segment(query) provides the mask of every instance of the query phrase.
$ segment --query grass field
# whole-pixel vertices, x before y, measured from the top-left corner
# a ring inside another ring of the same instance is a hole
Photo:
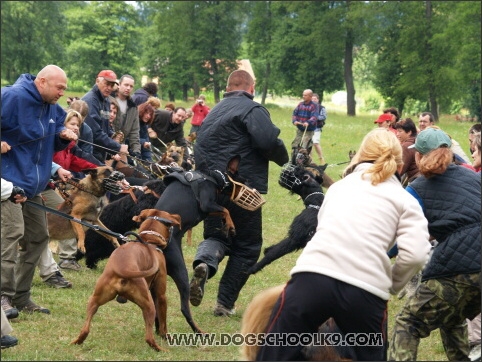
[[[78,334],[84,322],[86,303],[106,262],[100,263],[98,270],[87,269],[81,260],[84,269],[79,272],[64,272],[65,277],[74,283],[72,289],[60,290],[47,287],[40,279],[37,272],[34,278],[32,296],[35,302],[51,309],[52,315],[20,315],[13,323],[13,335],[20,339],[19,346],[2,351],[1,359],[22,361],[29,360],[73,360],[77,361],[136,360],[187,360],[191,361],[210,360],[239,360],[239,346],[221,346],[169,347],[164,341],[160,344],[169,351],[155,353],[144,341],[144,326],[140,309],[131,302],[122,305],[113,301],[100,308],[93,321],[91,333],[82,346],[68,345]],[[289,272],[300,253],[293,253],[270,265],[262,272],[249,279],[236,304],[236,315],[230,318],[213,317],[212,311],[216,301],[217,286],[225,264],[221,263],[221,270],[206,284],[206,294],[201,306],[192,308],[194,319],[203,330],[212,333],[239,333],[242,314],[254,295],[266,288],[286,282],[289,278]],[[345,166],[336,164],[348,161],[348,151],[357,148],[365,134],[375,127],[373,121],[378,115],[365,115],[349,117],[331,110],[327,103],[328,119],[322,134],[321,142],[325,159],[329,164],[327,174],[338,180]],[[269,193],[266,197],[267,202],[263,209],[263,233],[265,246],[276,243],[284,237],[292,220],[303,208],[302,202],[277,184],[280,167],[271,162],[270,168]],[[172,280],[168,278],[168,332],[173,333],[187,333],[191,332],[180,311],[178,292]],[[274,123],[282,130],[281,137],[289,147],[295,132],[290,120],[292,107],[270,106],[269,108]],[[447,360],[437,330],[420,343],[418,360]],[[467,131],[472,124],[456,122],[453,117],[443,116],[439,125],[458,141],[468,155]],[[193,246],[183,245],[183,251],[190,275],[192,274],[190,266],[196,250],[196,246],[202,239],[202,226],[198,225],[193,232]],[[404,301],[394,297],[389,302],[389,333],[393,324],[395,315]],[[189,106],[178,101],[177,105]]]

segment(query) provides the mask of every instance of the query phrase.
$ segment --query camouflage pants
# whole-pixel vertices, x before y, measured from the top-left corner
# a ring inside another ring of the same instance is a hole
[[[401,312],[397,315],[393,333],[389,346],[388,360],[404,361],[408,360],[415,361],[417,357],[417,351],[420,339],[429,336],[432,331],[439,328],[446,355],[449,360],[463,361],[468,359],[469,348],[466,318],[473,319],[481,310],[480,272],[475,274],[463,274],[452,277],[428,280],[421,283],[412,297],[408,299]]]

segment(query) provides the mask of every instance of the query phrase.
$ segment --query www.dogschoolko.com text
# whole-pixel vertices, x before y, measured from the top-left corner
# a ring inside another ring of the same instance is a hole
[[[382,333],[349,333],[345,334],[337,333],[318,333],[312,334],[306,333],[300,334],[292,333],[248,334],[244,335],[240,333],[228,334],[230,333],[207,333],[203,334],[187,333],[167,334],[167,341],[170,346],[240,346],[245,345],[252,346],[256,345],[261,346],[294,346],[298,345],[307,346],[383,346],[383,338]]]

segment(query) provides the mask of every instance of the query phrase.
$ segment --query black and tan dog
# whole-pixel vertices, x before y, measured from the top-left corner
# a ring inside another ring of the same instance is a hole
[[[328,164],[322,165],[318,165],[313,162],[308,150],[300,147],[292,160],[292,164],[303,167],[309,171],[313,173],[317,181],[326,189],[330,187],[335,181],[325,172]]]
[[[287,254],[304,248],[316,231],[317,221],[317,216],[321,205],[324,199],[324,195],[320,184],[312,173],[303,167],[286,164],[280,175],[279,184],[293,193],[299,195],[303,201],[306,207],[293,220],[289,228],[288,235],[278,243],[264,249],[264,257],[247,271],[251,274],[255,274],[269,264]]]
[[[87,169],[82,171],[87,176],[80,180],[76,186],[70,190],[70,196],[59,207],[59,211],[70,215],[75,218],[98,226],[107,229],[104,224],[100,221],[99,216],[103,207],[107,202],[105,195],[107,191],[114,193],[118,193],[122,191],[122,183],[125,178],[121,172],[115,171],[110,167],[106,166],[102,166],[94,169]],[[85,254],[85,234],[87,227],[75,222],[54,214],[47,213],[50,238],[54,240],[61,240],[75,237],[78,241],[78,249]],[[118,247],[119,243],[117,239],[111,235],[103,234],[111,241],[114,247]]]
[[[172,241],[165,251],[168,274],[175,282],[180,294],[181,311],[194,332],[202,332],[193,320],[189,303],[190,290],[188,274],[183,255],[181,244],[182,239],[185,233],[202,221],[210,214],[222,214],[225,218],[224,233],[234,233],[235,229],[228,210],[215,203],[218,193],[230,195],[232,200],[233,189],[239,192],[227,176],[229,176],[236,182],[242,182],[238,175],[239,157],[234,157],[228,164],[226,170],[212,170],[192,171],[170,174],[164,178],[166,189],[160,198],[156,206],[157,209],[181,216],[182,224],[179,230],[174,230]]]
[[[162,180],[151,180],[143,183],[142,189],[137,189],[117,200],[110,203],[104,207],[99,217],[100,220],[108,229],[117,233],[124,234],[129,231],[134,231],[139,225],[132,218],[137,215],[139,215],[142,210],[154,208],[160,196],[166,188]],[[85,262],[87,267],[92,269],[96,268],[99,261],[108,258],[115,249],[110,240],[101,234],[89,229],[86,233],[85,248]],[[84,256],[84,254],[78,253],[78,259]]]
[[[96,284],[94,291],[88,302],[87,309],[87,317],[84,325],[78,337],[71,342],[71,344],[82,344],[89,334],[92,319],[99,307],[114,299],[118,295],[136,303],[142,311],[145,323],[145,341],[156,351],[165,350],[156,343],[153,333],[153,328],[155,323],[157,334],[164,338],[167,334],[167,326],[166,322],[167,314],[166,285],[167,277],[166,264],[164,254],[158,248],[164,249],[168,245],[173,227],[179,228],[181,224],[180,216],[153,209],[142,210],[141,215],[133,217],[135,221],[142,222],[138,232],[139,242],[133,241],[122,245],[113,252]]]

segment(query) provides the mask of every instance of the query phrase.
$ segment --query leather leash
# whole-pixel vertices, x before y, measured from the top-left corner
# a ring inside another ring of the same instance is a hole
[[[110,230],[100,227],[101,226],[91,224],[74,217],[70,215],[49,207],[36,203],[30,200],[25,201],[30,205],[43,210],[50,213],[54,214],[85,226],[92,229],[109,235],[115,237],[120,240],[125,242],[128,241],[127,237],[119,233],[116,233]]]

